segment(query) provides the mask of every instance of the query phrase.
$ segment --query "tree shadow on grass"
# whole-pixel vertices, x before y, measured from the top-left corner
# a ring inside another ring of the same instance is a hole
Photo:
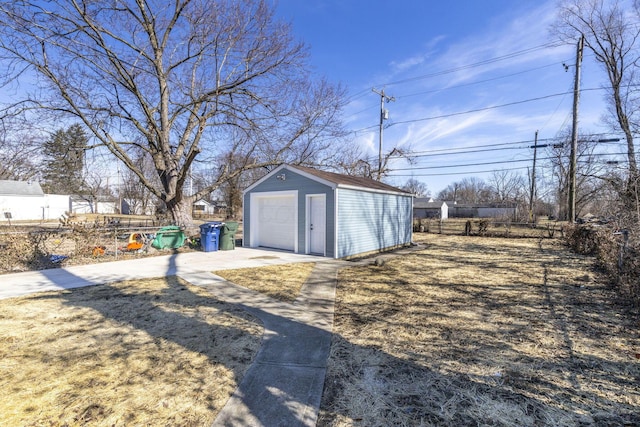
[[[536,358],[521,352],[507,339],[495,337],[491,345],[491,351],[512,353],[522,371],[510,366],[485,375],[458,372],[445,366],[448,357],[457,355],[472,363],[475,349],[487,346],[493,332],[485,330],[467,331],[462,337],[456,329],[439,331],[442,344],[456,348],[443,350],[444,355],[426,355],[421,351],[404,350],[393,354],[374,344],[357,344],[342,336],[295,319],[305,307],[291,308],[291,316],[284,318],[263,307],[232,303],[233,310],[245,310],[263,321],[267,330],[259,353],[233,396],[248,411],[233,413],[218,421],[216,425],[306,426],[315,424],[314,405],[321,404],[308,394],[310,388],[324,387],[320,415],[317,425],[336,425],[343,421],[365,425],[629,425],[640,424],[637,408],[614,401],[586,390],[575,390],[575,380],[569,385],[549,381],[544,375],[537,376],[528,366],[551,372],[566,369],[566,360]],[[168,295],[150,294],[139,297],[139,315],[124,314],[126,306],[114,309],[109,302],[96,299],[65,296],[68,305],[93,308],[106,317],[145,332],[155,339],[165,340],[204,355],[212,361],[218,362],[218,352],[200,338],[212,327],[198,319],[159,307],[158,300],[177,305],[180,300],[168,299],[169,294],[192,293],[178,282],[167,279]],[[631,378],[620,378],[624,390],[633,390],[633,381],[638,379],[637,365],[624,366],[587,355],[571,355],[571,364],[596,367],[607,361],[618,372],[628,372]],[[421,325],[405,325],[390,316],[377,321],[388,324],[390,334],[399,326],[408,331]],[[102,285],[110,299],[126,300],[132,296],[108,285]],[[217,306],[221,300],[214,296],[196,298],[195,306]],[[606,379],[606,373],[593,369],[591,379],[602,382],[603,387],[617,386]],[[464,325],[465,320],[452,312],[438,314],[453,324]],[[222,327],[222,339],[230,341],[242,331]],[[328,374],[325,379],[326,362],[322,358],[329,350],[331,345],[331,358]],[[496,310],[495,304],[479,297],[478,304],[488,304],[487,311]],[[240,367],[229,366],[238,379],[244,374]],[[157,324],[180,325],[180,328],[157,328]],[[471,288],[459,286],[461,292],[476,292]],[[424,315],[434,315],[426,303]],[[362,319],[364,327],[375,318]],[[175,259],[172,264],[168,271],[175,273]],[[479,287],[480,293],[488,291]]]
[[[360,299],[359,288],[370,287],[385,295],[384,288],[373,283],[381,274],[372,265],[370,276],[365,270],[354,273],[363,280],[351,283],[341,291],[348,302],[336,305],[336,326],[347,335],[333,334],[332,352],[318,425],[504,425],[562,425],[623,426],[640,425],[638,406],[640,395],[636,385],[640,379],[640,367],[632,356],[608,351],[605,344],[595,354],[581,346],[593,339],[613,343],[626,336],[631,346],[638,341],[635,332],[617,335],[624,322],[614,328],[609,319],[599,319],[602,301],[592,301],[595,290],[569,284],[551,283],[547,280],[547,266],[541,261],[540,276],[525,283],[484,284],[481,273],[467,283],[450,283],[442,284],[428,280],[413,284],[415,293],[409,297],[401,293],[408,281],[395,277],[401,273],[397,264],[384,265],[391,283],[387,297],[368,302]],[[426,252],[413,254],[413,267],[417,276],[423,275],[420,259],[433,259],[433,254]],[[451,257],[437,255],[443,265],[455,270]],[[399,311],[397,301],[404,301]]]
[[[151,280],[150,285],[136,286],[135,281],[131,284],[109,283],[86,287],[92,283],[65,270],[58,269],[49,277],[63,288],[68,282],[81,289],[66,290],[61,293],[36,295],[32,298],[60,300],[64,307],[89,309],[98,314],[65,331],[65,336],[53,336],[49,338],[50,343],[77,342],[79,347],[109,345],[99,357],[98,370],[111,363],[117,364],[125,369],[113,384],[102,384],[107,388],[135,386],[142,393],[146,383],[149,394],[159,393],[159,401],[141,408],[138,396],[123,393],[116,397],[131,401],[131,413],[123,413],[121,423],[140,423],[140,415],[132,412],[146,412],[149,422],[155,420],[153,405],[171,405],[173,401],[185,400],[188,396],[181,396],[177,390],[184,390],[185,384],[193,388],[188,398],[197,400],[198,410],[188,416],[179,414],[165,421],[175,425],[202,425],[201,408],[206,407],[210,422],[212,414],[220,410],[228,398],[228,393],[221,398],[215,394],[222,390],[233,391],[233,384],[242,378],[259,348],[263,329],[259,320],[251,316],[240,306],[226,303],[203,290],[190,288],[188,283],[173,275]],[[96,398],[100,402],[75,415],[77,419],[98,421],[110,413],[109,402]],[[74,391],[80,402],[94,394],[94,387],[90,387]],[[166,272],[177,273],[176,262],[177,253],[171,256]],[[65,352],[62,348],[54,358],[64,366]],[[220,378],[204,378],[202,372],[208,372]],[[88,349],[85,353],[95,358],[95,350]],[[164,410],[163,416],[170,412],[170,407]],[[178,380],[173,391],[171,383]]]

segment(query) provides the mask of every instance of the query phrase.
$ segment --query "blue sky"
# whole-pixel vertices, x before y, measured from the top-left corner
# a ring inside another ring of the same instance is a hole
[[[292,24],[295,37],[305,42],[310,48],[310,61],[314,72],[348,88],[349,101],[343,119],[353,133],[353,143],[360,145],[368,156],[377,160],[380,99],[371,88],[382,89],[396,100],[384,105],[390,111],[384,132],[385,151],[393,146],[408,147],[421,156],[413,166],[398,159],[391,164],[390,183],[400,185],[412,177],[427,184],[433,195],[451,183],[472,175],[487,180],[491,170],[512,169],[525,175],[533,157],[531,148],[536,130],[541,144],[547,139],[556,137],[571,125],[572,92],[574,79],[575,45],[558,45],[548,30],[556,14],[556,1],[470,0],[433,1],[423,0],[399,0],[395,2],[374,0],[277,0],[277,16]],[[579,119],[581,133],[613,134],[600,120],[605,111],[604,92],[598,89],[605,83],[605,76],[590,54],[585,52],[582,73],[582,88]],[[479,148],[475,153],[459,153]],[[612,145],[608,150],[621,151]],[[538,169],[539,176],[546,172]]]

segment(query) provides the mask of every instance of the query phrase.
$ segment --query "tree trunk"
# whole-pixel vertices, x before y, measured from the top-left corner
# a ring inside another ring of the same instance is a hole
[[[167,208],[170,213],[172,217],[173,223],[178,226],[187,228],[193,226],[192,209],[191,210],[192,204],[191,198],[187,197],[186,198],[174,199],[167,201]]]

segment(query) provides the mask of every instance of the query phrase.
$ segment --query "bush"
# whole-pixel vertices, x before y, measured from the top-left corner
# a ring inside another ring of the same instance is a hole
[[[567,243],[576,253],[595,256],[598,266],[610,279],[622,297],[628,298],[636,304],[640,304],[640,264],[638,243],[631,239],[625,245],[623,234],[610,227],[588,225],[571,225],[566,228],[565,237]]]

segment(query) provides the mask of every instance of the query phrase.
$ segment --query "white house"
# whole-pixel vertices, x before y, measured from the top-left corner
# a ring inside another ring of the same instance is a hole
[[[413,205],[413,215],[415,219],[424,219],[428,218],[441,219],[448,219],[448,206],[446,202],[442,201],[435,201],[430,198],[415,198]]]
[[[212,215],[215,213],[215,205],[205,200],[201,199],[193,203],[193,216]]]
[[[44,193],[39,183],[32,181],[24,181],[0,180],[0,220],[6,221],[15,220],[50,220],[59,218],[66,212],[70,212],[70,197],[67,195],[53,195]]]

